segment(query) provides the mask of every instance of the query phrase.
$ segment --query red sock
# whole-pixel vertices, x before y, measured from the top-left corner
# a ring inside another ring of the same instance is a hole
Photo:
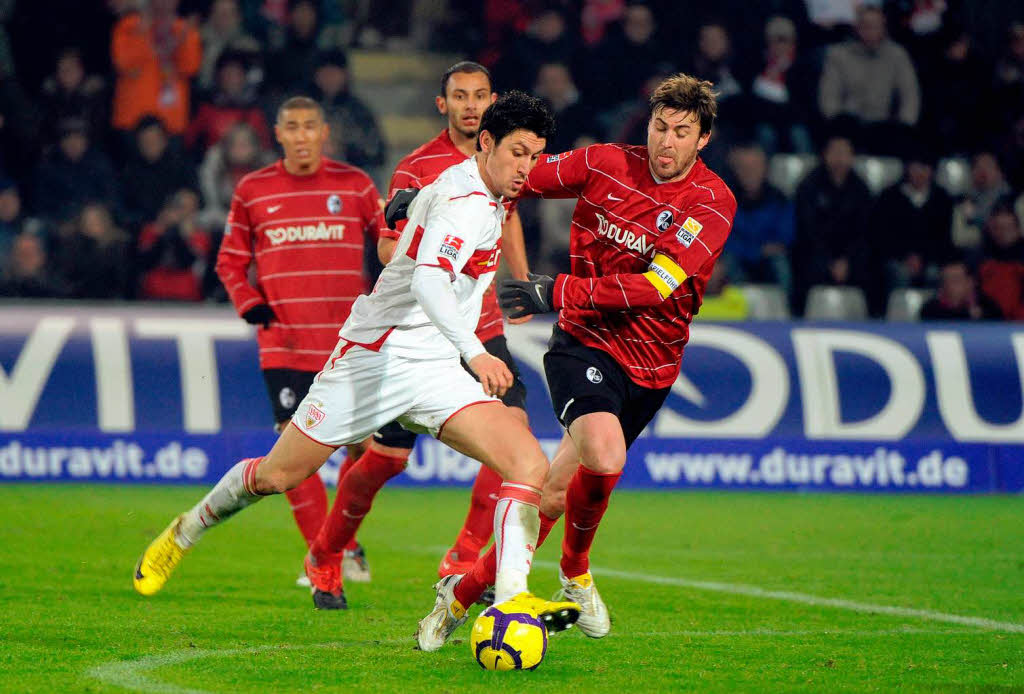
[[[622,474],[603,474],[595,473],[580,465],[574,475],[567,489],[565,534],[563,538],[561,567],[565,576],[571,578],[586,573],[589,569],[589,552],[598,526],[607,508],[611,492]]]
[[[463,526],[451,551],[457,552],[459,561],[475,561],[480,551],[490,539],[493,532],[494,511],[502,481],[501,476],[486,466],[481,466],[472,490],[470,507]]]
[[[297,487],[286,492],[293,516],[306,542],[307,546],[311,546],[324,523],[327,516],[328,502],[326,488],[318,473],[314,473]]]
[[[345,460],[339,469],[338,478],[338,488],[340,489],[343,478],[354,465],[357,461],[348,450],[346,452],[346,456]],[[353,551],[357,548],[358,544],[357,538],[354,534],[352,538],[344,548],[346,550]],[[326,519],[326,509],[325,511],[325,521]]]
[[[374,496],[387,481],[401,472],[405,467],[406,459],[383,455],[369,448],[340,481],[337,497],[326,520],[310,550],[317,563],[335,560],[354,536],[363,519],[370,509]]]
[[[472,570],[463,577],[454,589],[454,595],[465,608],[476,602],[487,588],[494,584],[497,564],[495,547],[491,546],[487,552],[477,560]],[[539,515],[540,519],[540,527],[537,544],[538,548],[543,544],[558,519],[547,516],[542,511]]]

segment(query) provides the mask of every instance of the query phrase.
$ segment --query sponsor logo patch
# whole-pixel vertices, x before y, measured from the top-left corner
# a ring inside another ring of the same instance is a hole
[[[586,373],[586,377],[593,383],[597,384],[603,382],[603,375],[601,371],[597,368],[592,366],[587,369]]]
[[[342,240],[344,236],[345,224],[327,224],[321,222],[315,225],[285,226],[268,229],[264,232],[271,244],[275,246],[285,242],[306,241],[323,241]]]
[[[327,199],[327,209],[332,214],[339,214],[342,209],[342,201],[339,195],[335,194],[331,194]]]
[[[460,238],[450,235],[446,235],[439,249],[439,254],[446,256],[452,259],[457,259],[459,253],[463,245],[464,241]]]
[[[602,214],[596,212],[596,217],[598,222],[597,235],[601,237],[605,237],[626,248],[642,255],[649,255],[653,253],[654,244],[649,242],[645,234],[641,233],[639,236],[634,232],[612,223]]]
[[[559,161],[568,157],[571,152],[564,152],[562,153],[548,156],[545,163],[553,163]]]
[[[307,409],[305,420],[305,426],[308,430],[314,428],[322,422],[325,418],[326,414],[314,404],[310,403]]]
[[[677,233],[676,238],[688,249],[704,226],[692,217],[687,217]]]
[[[658,230],[663,232],[668,230],[672,226],[674,219],[672,212],[668,210],[664,210],[656,217],[656,226]]]

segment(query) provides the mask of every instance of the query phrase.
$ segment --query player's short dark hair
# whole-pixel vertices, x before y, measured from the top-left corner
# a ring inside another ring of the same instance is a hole
[[[280,122],[285,111],[290,110],[298,110],[303,109],[316,111],[322,120],[326,117],[321,105],[315,100],[309,97],[303,96],[293,96],[284,101],[278,108],[275,118],[276,122]]]
[[[480,73],[485,75],[493,92],[493,80],[490,72],[486,67],[479,63],[467,60],[458,62],[453,65],[446,70],[441,79],[440,88],[440,97],[445,98],[448,83],[452,75],[456,73],[463,73],[467,74]]]
[[[494,138],[496,144],[513,131],[521,129],[532,132],[539,137],[548,140],[555,134],[555,121],[544,101],[516,89],[499,96],[487,109],[480,120],[479,133],[486,131]],[[481,150],[479,135],[477,136],[477,151]]]
[[[677,73],[663,80],[652,92],[649,102],[652,114],[661,108],[690,113],[698,118],[701,134],[710,132],[717,115],[717,96],[710,81],[702,80],[684,73]]]

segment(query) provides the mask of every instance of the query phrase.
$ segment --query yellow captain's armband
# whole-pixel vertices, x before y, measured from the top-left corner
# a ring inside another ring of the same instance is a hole
[[[661,294],[665,299],[686,280],[687,275],[670,257],[659,253],[654,258],[649,267],[649,271],[643,274]]]

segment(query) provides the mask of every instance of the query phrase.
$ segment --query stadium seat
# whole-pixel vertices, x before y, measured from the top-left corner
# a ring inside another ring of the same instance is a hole
[[[749,318],[755,320],[784,320],[790,317],[787,298],[783,290],[778,285],[764,284],[745,284],[737,286],[742,292],[747,300],[750,314]]]
[[[918,321],[921,307],[935,294],[934,290],[924,289],[905,288],[894,290],[889,294],[886,315],[887,320],[892,321],[909,322]]]
[[[900,180],[903,175],[903,163],[899,158],[885,157],[861,156],[856,158],[854,165],[855,170],[865,181],[873,195],[877,195],[887,187]]]
[[[802,179],[818,162],[817,157],[813,155],[789,154],[775,154],[770,161],[768,175],[768,181],[787,196],[791,197]]]
[[[805,309],[805,318],[812,320],[863,320],[868,317],[866,299],[862,290],[855,287],[841,287],[820,285],[810,288]]]
[[[949,194],[955,198],[965,193],[968,183],[970,172],[970,165],[967,159],[955,157],[941,159],[938,163],[935,175],[936,182],[944,188]]]

